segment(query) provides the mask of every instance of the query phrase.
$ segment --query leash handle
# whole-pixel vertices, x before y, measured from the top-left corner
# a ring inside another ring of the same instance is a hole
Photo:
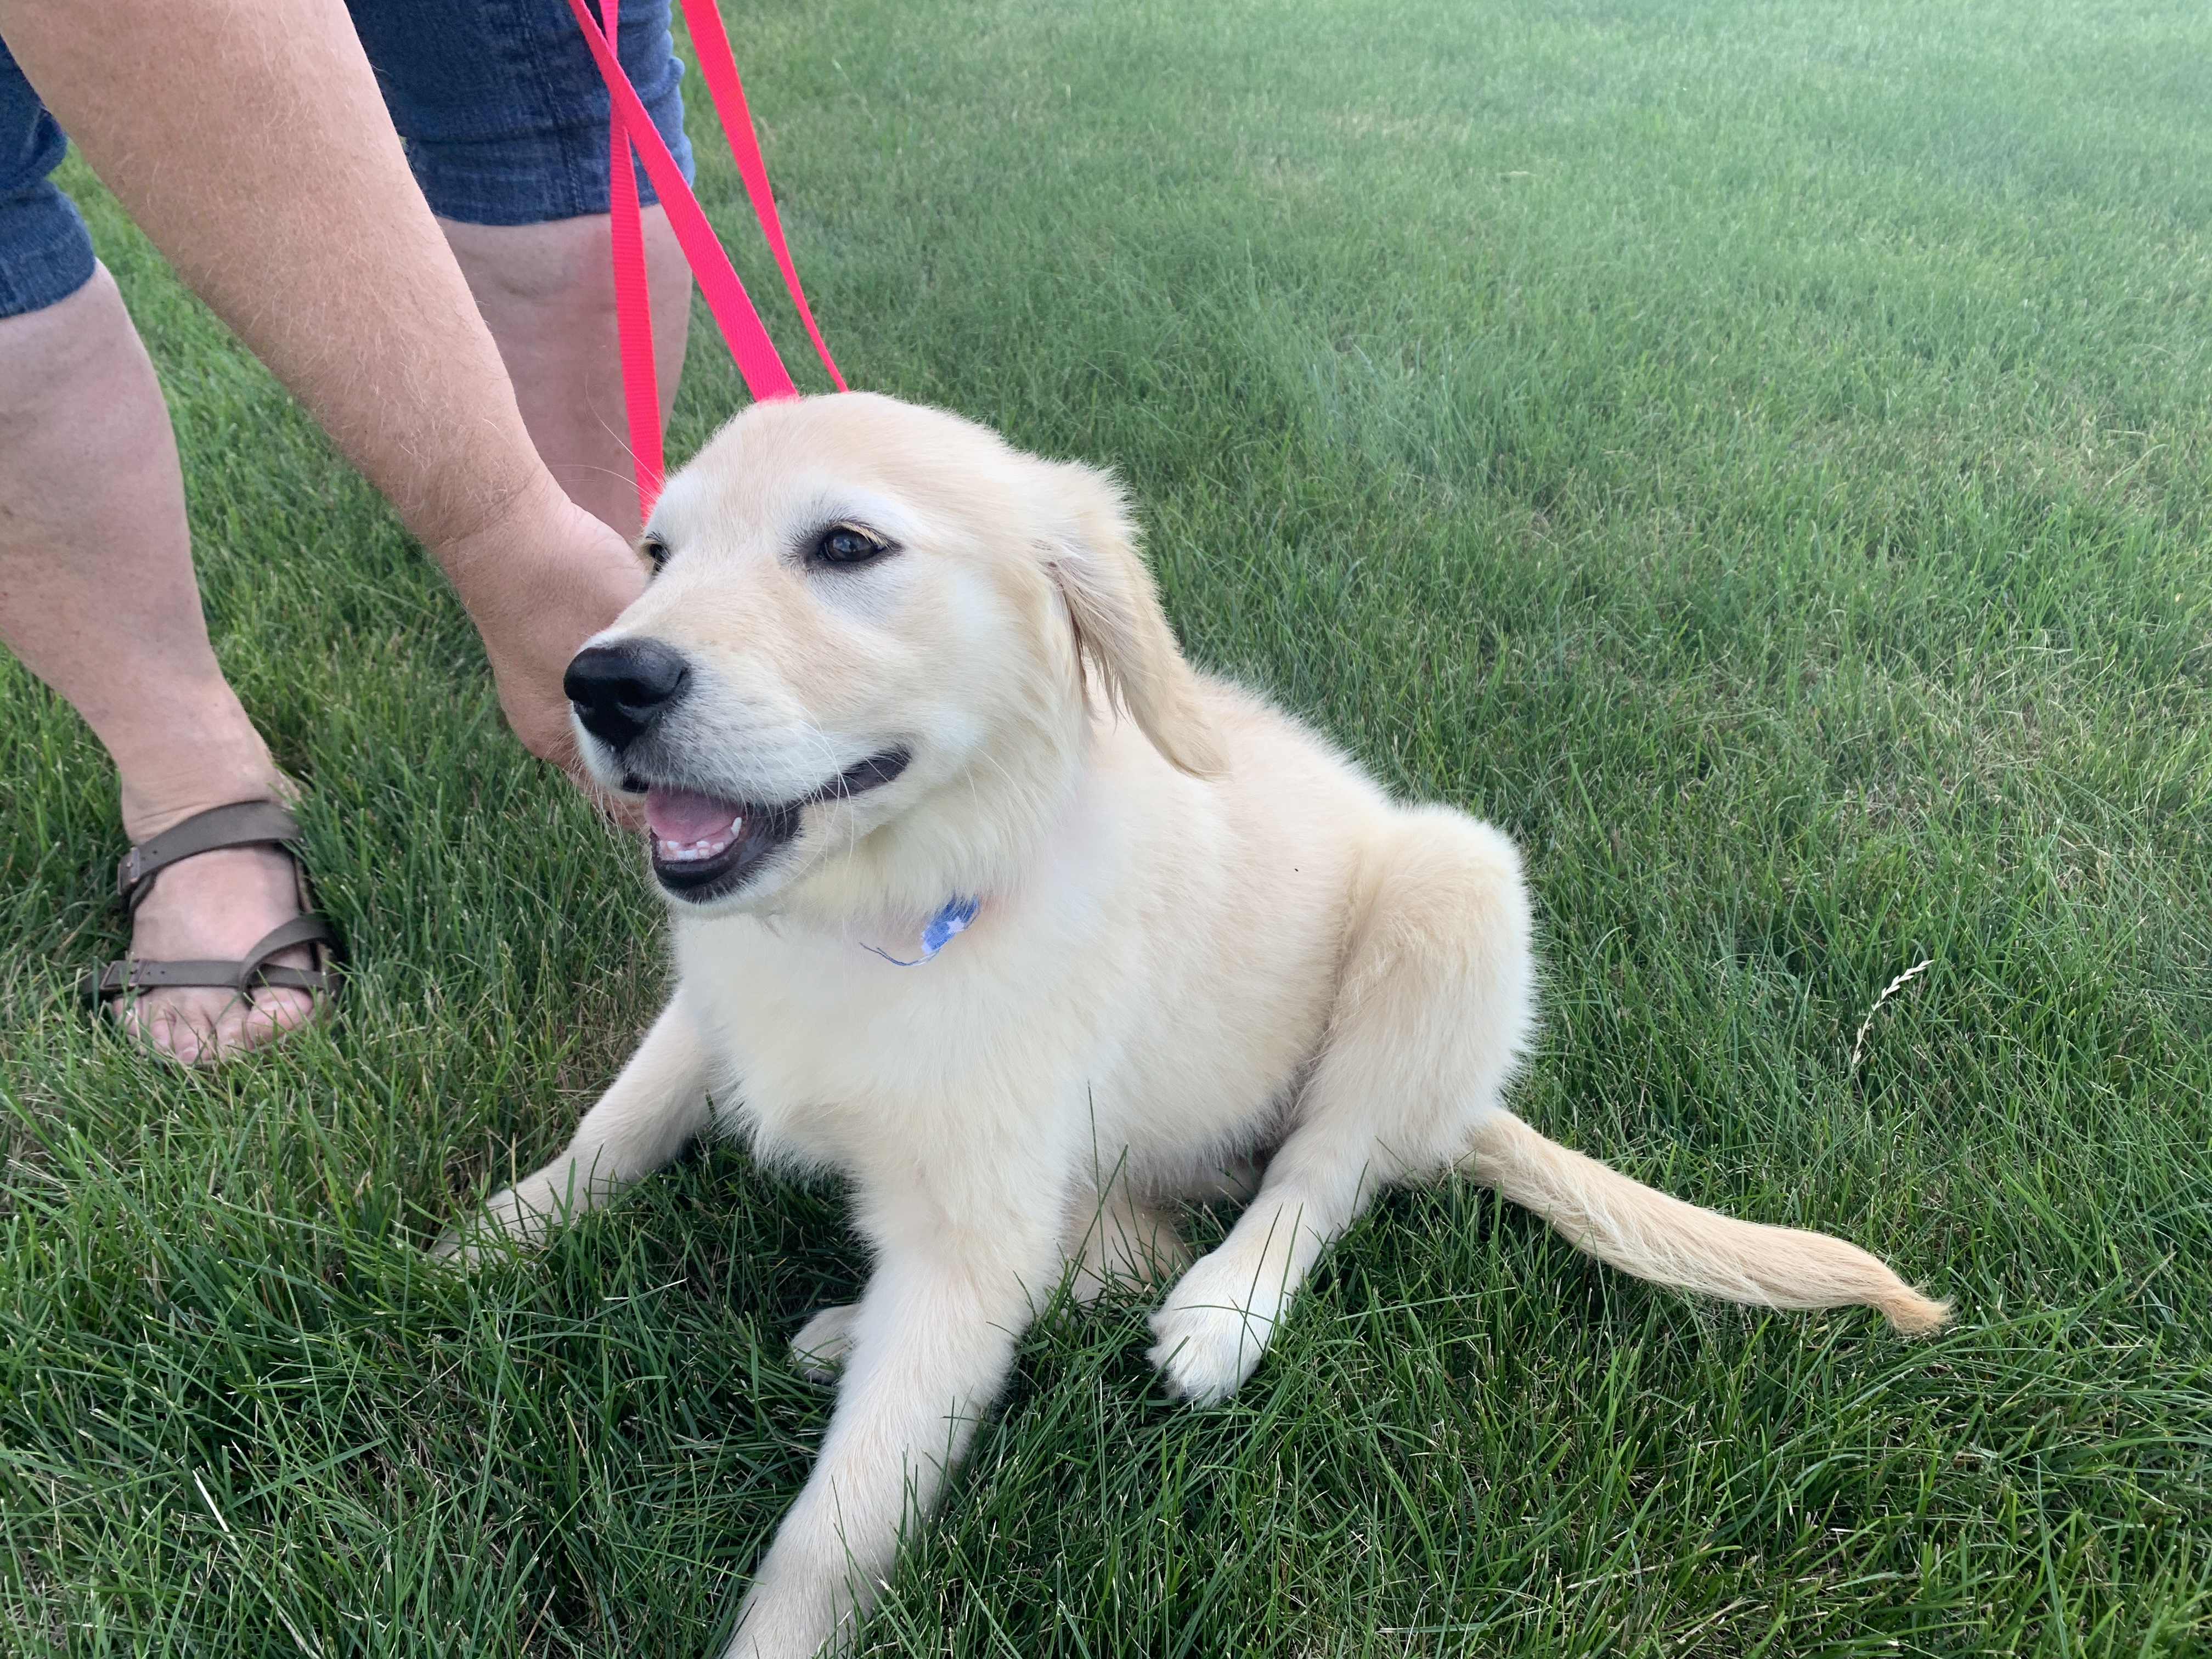
[[[609,94],[612,262],[626,412],[641,518],[649,517],[665,478],[665,460],[640,210],[630,159],[633,149],[654,186],[690,267],[756,401],[799,397],[799,393],[719,239],[628,77],[609,37],[617,38],[618,0],[603,0],[605,32],[584,0],[568,0]],[[839,392],[848,389],[820,334],[790,255],[727,36],[713,0],[683,0],[685,15],[701,56],[701,68],[757,219],[817,354]]]
[[[652,316],[632,145],[622,109],[610,98],[610,202],[611,259],[617,310],[620,362],[634,474],[642,521],[649,516],[664,482],[665,468]],[[603,0],[602,13],[607,35],[618,43],[618,0]]]

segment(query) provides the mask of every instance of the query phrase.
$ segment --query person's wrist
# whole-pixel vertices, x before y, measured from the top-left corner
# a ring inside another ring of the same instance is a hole
[[[495,508],[461,531],[424,544],[473,618],[482,626],[487,614],[499,615],[541,589],[544,580],[574,564],[580,537],[589,537],[589,527],[577,525],[579,512],[547,474],[541,473],[509,495]]]

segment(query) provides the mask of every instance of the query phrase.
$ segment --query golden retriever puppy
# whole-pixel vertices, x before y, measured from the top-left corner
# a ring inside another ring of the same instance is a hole
[[[1535,1133],[1502,1103],[1536,1016],[1530,902],[1512,842],[1455,810],[1393,802],[1325,741],[1244,690],[1195,672],[1178,653],[1114,483],[1091,468],[1031,458],[964,419],[872,395],[756,404],[669,483],[643,538],[658,572],[646,594],[575,658],[568,681],[590,768],[610,787],[644,797],[653,872],[670,906],[678,988],[629,1064],[551,1164],[489,1200],[480,1228],[526,1239],[666,1164],[702,1133],[743,1134],[764,1159],[846,1176],[875,1266],[860,1302],[817,1312],[793,1343],[802,1366],[842,1380],[816,1468],[760,1564],[728,1652],[743,1659],[799,1659],[849,1631],[888,1570],[909,1506],[927,1507],[1008,1374],[1017,1338],[1066,1274],[1089,1293],[1115,1276],[1170,1278],[1150,1354],[1172,1394],[1204,1405],[1249,1376],[1316,1259],[1382,1187],[1467,1170],[1626,1272],[1741,1302],[1793,1310],[1869,1303],[1911,1332],[1946,1316],[1869,1255],[1829,1237],[1736,1222],[1662,1195]],[[1219,1249],[1189,1261],[1167,1206],[1182,1196],[1220,1194],[1256,1171],[1256,1193]]]

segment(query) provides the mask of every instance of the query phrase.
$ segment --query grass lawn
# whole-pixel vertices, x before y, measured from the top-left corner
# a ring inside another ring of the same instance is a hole
[[[728,8],[803,273],[854,383],[953,406],[1036,448],[1121,469],[1192,654],[1266,686],[1407,793],[1455,801],[1510,828],[1529,856],[1548,960],[1546,1036],[1517,1104],[1540,1129],[1703,1204],[1849,1236],[1960,1308],[1954,1330],[1909,1346],[1864,1312],[1777,1317],[1694,1302],[1612,1274],[1472,1187],[1390,1197],[1341,1244],[1254,1381],[1215,1412],[1168,1404],[1144,1363],[1141,1305],[1056,1316],[1026,1340],[1011,1395],[864,1636],[872,1654],[1037,1655],[2196,1654],[2212,1636],[2212,13],[2182,0],[1266,0],[739,1]],[[116,947],[114,787],[88,734],[12,662],[0,665],[0,1633],[18,1654],[704,1654],[807,1468],[830,1404],[785,1361],[797,1322],[865,1273],[833,1191],[790,1187],[724,1147],[473,1284],[427,1268],[418,1249],[483,1186],[554,1151],[657,1008],[660,923],[635,857],[504,734],[473,634],[390,515],[71,165],[173,399],[216,644],[247,705],[300,777],[321,891],[360,963],[342,1020],[213,1078],[165,1072],[73,1011],[70,976]],[[672,452],[687,453],[743,396],[702,318]],[[757,294],[777,289],[703,124],[704,183]]]

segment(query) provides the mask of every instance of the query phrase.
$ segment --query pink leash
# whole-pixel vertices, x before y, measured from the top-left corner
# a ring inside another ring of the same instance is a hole
[[[604,0],[605,33],[583,0],[568,0],[610,94],[611,206],[613,264],[624,396],[641,517],[649,517],[664,481],[665,460],[639,200],[630,158],[633,146],[663,204],[687,261],[755,400],[792,398],[799,395],[719,239],[620,64],[609,37],[618,37],[617,0]],[[792,261],[726,31],[713,0],[682,0],[709,91],[761,228],[823,364],[840,392],[848,389],[819,332]]]
[[[610,100],[610,177],[612,270],[617,304],[620,358],[634,473],[641,505],[641,522],[648,516],[665,477],[665,463],[648,286],[641,233],[641,211],[627,121]],[[617,0],[602,0],[607,33],[618,40]]]

